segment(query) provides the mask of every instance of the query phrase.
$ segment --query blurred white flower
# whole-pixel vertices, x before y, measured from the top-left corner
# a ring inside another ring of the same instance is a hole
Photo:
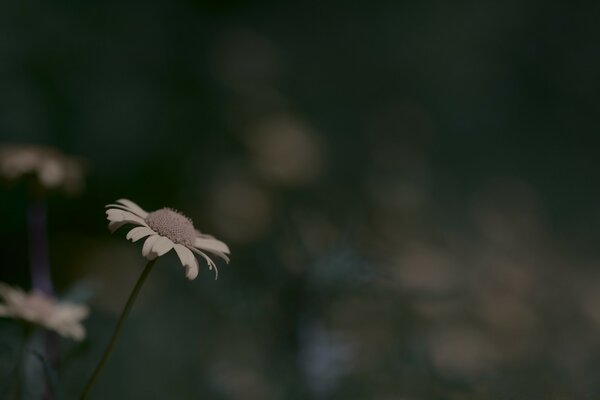
[[[82,161],[74,157],[68,156],[53,148],[40,146],[26,145],[7,145],[0,148],[0,176],[8,180],[17,180],[27,176],[32,176],[43,188],[51,190],[57,189],[61,189],[70,194],[78,193],[83,188],[83,177],[84,173],[83,168]]]
[[[0,304],[0,316],[18,319],[55,331],[63,336],[77,340],[81,340],[85,338],[86,333],[81,321],[87,317],[89,313],[89,308],[85,305],[68,302],[60,302],[53,298],[49,297],[44,294],[36,292],[27,293],[18,288],[12,287],[4,283],[0,283],[0,296],[5,302]]]
[[[191,219],[169,208],[164,208],[148,213],[130,200],[120,199],[116,203],[108,205],[106,212],[111,232],[126,224],[138,225],[128,232],[127,238],[135,242],[142,238],[147,237],[143,246],[142,253],[148,260],[152,260],[174,249],[182,264],[186,269],[186,277],[191,280],[197,278],[199,267],[198,262],[193,252],[203,257],[209,265],[209,269],[215,269],[216,278],[218,273],[216,265],[212,260],[203,250],[218,256],[229,262],[228,255],[230,251],[227,245],[211,236],[203,234],[196,230]]]
[[[433,362],[439,372],[446,376],[457,377],[475,377],[482,373],[493,369],[501,357],[490,337],[485,333],[473,328],[465,327],[448,327],[437,330],[430,339],[430,349],[432,354]]]
[[[286,116],[274,116],[259,123],[252,129],[248,137],[248,145],[253,155],[256,168],[270,182],[277,184],[293,186],[306,184],[315,180],[323,172],[325,161],[323,144],[317,134],[301,120]]]

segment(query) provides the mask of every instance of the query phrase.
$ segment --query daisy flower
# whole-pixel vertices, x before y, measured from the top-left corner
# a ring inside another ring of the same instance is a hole
[[[88,307],[84,305],[67,302],[60,302],[53,298],[38,292],[27,293],[22,290],[0,282],[0,297],[5,302],[0,304],[0,316],[5,317],[9,317],[22,320],[56,332],[65,337],[80,340],[84,339],[86,333],[81,321],[87,317],[89,313]]]
[[[75,194],[81,191],[83,184],[83,164],[80,159],[66,155],[54,148],[41,146],[27,145],[5,145],[0,148],[0,176],[7,180],[12,181],[29,176],[33,177],[40,186],[48,190],[61,189],[70,194]]]
[[[147,212],[130,200],[120,199],[114,204],[107,205],[106,215],[109,222],[108,228],[113,232],[125,224],[137,225],[128,232],[126,238],[135,242],[146,237],[141,253],[150,261],[165,254],[173,248],[186,271],[186,277],[191,280],[197,277],[199,270],[199,265],[194,253],[204,258],[211,270],[215,269],[215,280],[218,276],[218,271],[215,263],[205,252],[211,253],[229,262],[228,255],[230,251],[227,245],[211,236],[203,234],[194,228],[192,220],[180,213],[170,208],[164,208],[151,212]]]

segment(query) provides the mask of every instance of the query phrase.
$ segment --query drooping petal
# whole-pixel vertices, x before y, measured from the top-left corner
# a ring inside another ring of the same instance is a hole
[[[211,271],[214,267],[215,273],[215,281],[218,277],[218,269],[215,263],[214,262],[208,255],[201,251],[197,249],[193,248],[192,251],[197,254],[198,254],[203,257],[206,261]]]
[[[197,260],[193,255],[190,260],[191,261],[191,265],[186,266],[186,278],[190,280],[194,280],[198,275],[199,271],[199,265]]]
[[[182,264],[186,269],[186,276],[189,280],[193,280],[197,277],[199,270],[199,266],[197,261],[192,252],[188,248],[184,246],[176,243],[173,247],[177,254]]]
[[[139,226],[141,227],[136,227],[132,229],[127,233],[126,238],[130,241],[135,242],[144,237],[148,236],[152,234],[157,234],[152,229],[144,226]]]
[[[157,257],[156,256],[151,250],[155,242],[159,239],[160,235],[152,235],[148,237],[144,243],[142,251],[142,255],[148,259],[148,260],[152,260]]]
[[[174,249],[176,252],[180,260],[182,265],[184,265],[184,266],[189,264],[189,258],[193,257],[193,255],[190,250],[186,247],[182,245],[178,244],[174,244]]]
[[[219,252],[213,251],[212,253],[217,256],[221,258],[227,263],[231,262],[230,261],[229,257],[225,254]]]
[[[148,214],[145,210],[132,201],[127,199],[120,199],[116,201],[128,208],[131,212],[141,217],[142,218],[146,218]]]
[[[211,252],[218,252],[224,254],[229,254],[230,251],[227,245],[223,242],[214,238],[198,237],[194,241],[194,246],[199,249],[204,250]]]
[[[163,255],[172,249],[174,244],[170,239],[162,236],[159,236],[159,238],[154,244],[151,251],[159,257]]]

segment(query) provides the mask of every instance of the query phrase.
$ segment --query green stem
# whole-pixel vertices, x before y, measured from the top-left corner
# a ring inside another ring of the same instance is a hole
[[[110,341],[100,361],[89,380],[79,400],[85,400],[89,394],[108,359],[121,333],[125,321],[135,301],[138,294],[153,266],[157,259],[155,259],[148,262],[145,268],[138,279],[133,289],[121,314]]]

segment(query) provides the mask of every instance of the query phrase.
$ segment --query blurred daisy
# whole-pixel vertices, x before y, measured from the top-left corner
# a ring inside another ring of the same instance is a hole
[[[86,333],[81,321],[87,317],[89,313],[88,307],[84,305],[67,302],[59,302],[55,299],[38,292],[27,293],[22,290],[0,282],[0,297],[4,302],[0,304],[0,316],[18,319],[31,323],[56,332],[63,336],[77,340],[81,340],[85,338]]]
[[[215,269],[215,280],[219,274],[215,263],[204,251],[214,254],[229,262],[228,255],[230,251],[227,245],[211,236],[203,234],[196,230],[191,219],[170,208],[164,208],[148,213],[130,200],[122,199],[113,204],[108,205],[106,212],[109,223],[109,228],[112,232],[126,224],[138,225],[128,232],[127,238],[135,242],[142,238],[146,238],[142,251],[143,256],[150,261],[174,249],[182,264],[186,269],[186,277],[191,280],[197,278],[199,267],[198,262],[193,252],[205,258],[210,270]]]
[[[34,177],[39,185],[46,189],[62,189],[66,192],[72,194],[79,192],[83,185],[83,168],[81,160],[68,156],[53,148],[40,146],[24,145],[9,145],[0,147],[0,176],[7,180],[13,181],[28,176]]]
[[[317,179],[324,171],[326,162],[324,145],[320,137],[305,121],[285,115],[276,115],[258,122],[250,130],[246,139],[256,169],[265,179],[274,184],[286,186],[298,186],[311,183]]]

